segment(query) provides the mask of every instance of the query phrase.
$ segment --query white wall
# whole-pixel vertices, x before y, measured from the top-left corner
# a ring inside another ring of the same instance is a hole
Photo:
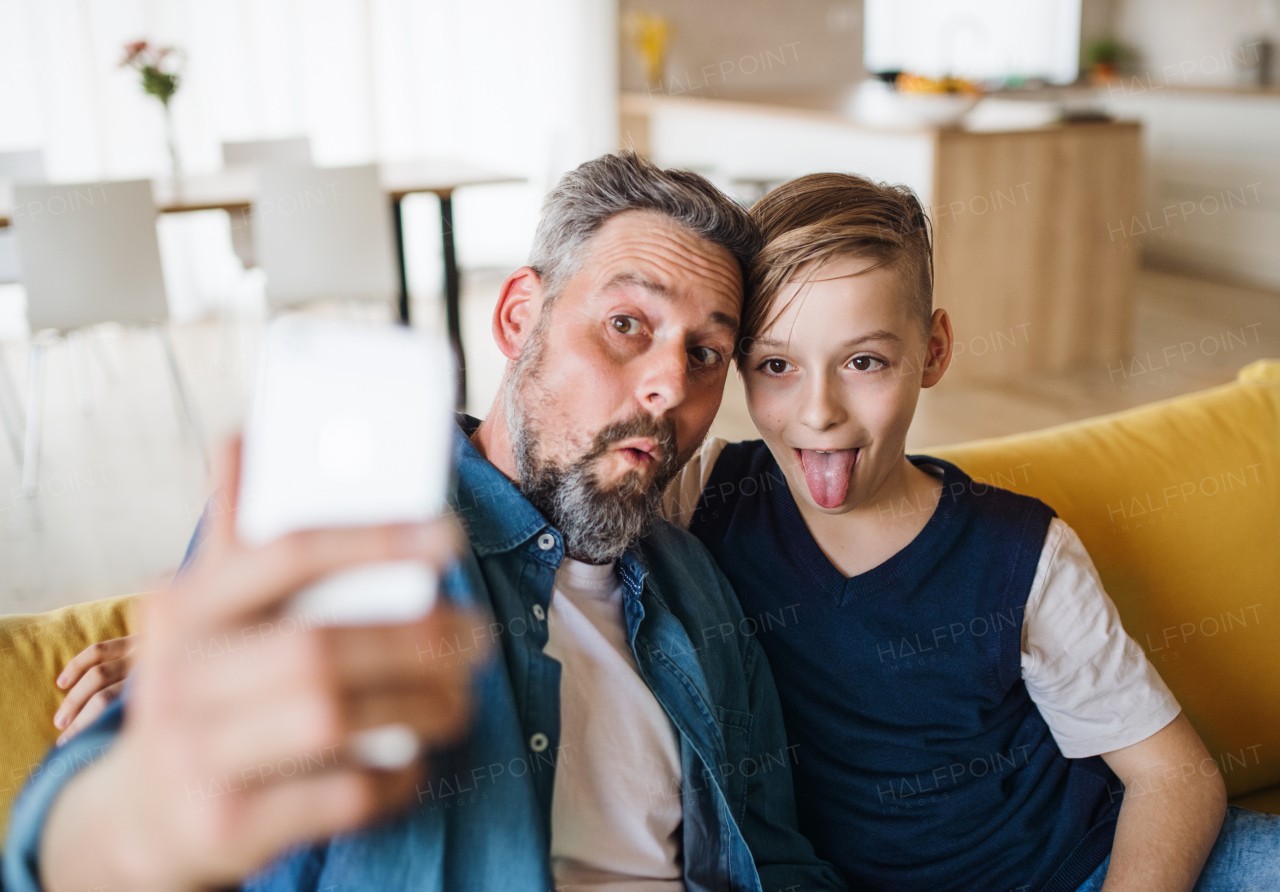
[[[458,251],[463,265],[518,265],[525,257],[543,194],[560,173],[615,146],[617,77],[616,4],[610,0],[167,0],[0,0],[0,149],[43,148],[51,179],[68,181],[154,176],[168,170],[160,104],[140,90],[137,73],[117,67],[125,42],[143,38],[180,47],[189,55],[184,81],[173,104],[183,165],[191,173],[219,167],[220,141],[308,135],[317,164],[335,165],[447,155],[526,177],[525,185],[481,187],[460,191],[455,199]],[[167,265],[184,267],[174,278],[188,315],[217,300],[226,282],[206,273],[219,263],[192,258],[206,249],[223,221],[186,215],[163,223]],[[435,199],[412,197],[406,205],[411,283],[416,291],[438,291],[439,239]],[[224,262],[230,245],[217,247]]]
[[[1112,24],[1117,37],[1137,49],[1140,55],[1138,70],[1170,85],[1233,86],[1253,81],[1258,56],[1256,47],[1248,46],[1265,35],[1280,45],[1280,0],[1115,0]],[[1280,71],[1273,68],[1272,79],[1280,78]]]
[[[1146,169],[1144,209],[1139,219],[1111,223],[1110,244],[1126,250],[1141,250],[1145,263],[1280,291],[1280,96],[1253,96],[1166,90],[1115,96],[1109,102],[1111,113],[1143,121]]]

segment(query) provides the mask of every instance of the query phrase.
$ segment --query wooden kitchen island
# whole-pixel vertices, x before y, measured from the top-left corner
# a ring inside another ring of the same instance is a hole
[[[950,374],[973,379],[1012,381],[1026,374],[1112,366],[1124,360],[1130,348],[1134,283],[1141,243],[1134,222],[1142,214],[1142,153],[1140,124],[1127,122],[1060,124],[1032,130],[970,132],[957,128],[871,129],[835,113],[791,106],[635,94],[621,97],[621,141],[663,165],[702,171],[723,187],[746,194],[806,173],[832,169],[911,186],[928,208],[935,232],[936,306],[949,310],[956,328],[957,352]]]

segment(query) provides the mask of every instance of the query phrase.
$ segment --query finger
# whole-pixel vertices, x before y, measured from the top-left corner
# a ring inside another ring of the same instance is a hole
[[[273,704],[316,691],[329,691],[335,697],[340,687],[334,680],[327,640],[318,629],[289,628],[281,632],[282,622],[264,622],[209,640],[208,646],[184,644],[170,652],[166,670],[174,673],[187,672],[187,698],[200,703],[201,719],[212,722],[257,708],[268,709]]]
[[[494,626],[478,613],[441,604],[421,621],[395,626],[335,627],[319,630],[328,641],[328,650],[333,656],[335,675],[346,690],[416,684],[426,675],[437,672],[444,667],[463,669],[484,662],[491,651]]]
[[[59,747],[93,723],[123,692],[125,683],[123,680],[104,688],[91,697],[63,733],[59,737],[56,742]]]
[[[206,514],[210,520],[209,537],[210,547],[216,552],[221,552],[236,542],[235,525],[241,469],[242,438],[238,434],[228,439],[223,445],[215,469],[213,494]]]
[[[278,703],[296,704],[302,697],[319,696],[354,702],[363,696],[400,694],[428,698],[418,705],[434,718],[421,729],[435,739],[449,736],[467,705],[472,667],[488,654],[485,642],[475,643],[475,628],[488,635],[489,626],[478,621],[478,615],[441,605],[426,621],[400,626],[338,628],[323,627],[286,633],[275,631],[275,623],[262,623],[239,636],[226,636],[215,654],[191,648],[173,658],[204,662],[192,679],[191,698],[201,703],[201,719],[212,724],[249,713],[274,714]],[[365,727],[372,721],[351,720],[349,711],[345,727]],[[473,643],[464,646],[459,630],[464,630]],[[447,697],[434,692],[438,687],[450,693]],[[284,721],[296,729],[294,718]],[[305,744],[321,746],[329,740]],[[264,736],[277,732],[268,728]]]
[[[110,660],[88,668],[69,692],[54,716],[53,723],[58,729],[66,729],[92,697],[104,689],[122,680],[127,673],[127,664],[121,660]]]
[[[299,772],[331,768],[350,759],[350,747],[354,734],[389,725],[406,725],[420,743],[436,746],[454,743],[466,733],[470,722],[470,679],[464,672],[447,679],[423,679],[416,687],[385,690],[349,695],[334,695],[321,690],[296,691],[279,698],[264,699],[243,705],[243,709],[208,719],[200,738],[215,775],[265,779],[276,774],[289,778]]]
[[[198,625],[243,621],[278,607],[292,595],[323,577],[359,564],[398,560],[422,560],[440,570],[458,551],[460,536],[456,523],[442,518],[422,523],[294,532],[259,548],[244,549],[227,556],[219,565],[180,583],[188,589],[183,600],[191,620]]]
[[[348,752],[352,736],[361,732],[393,725],[405,726],[413,732],[420,745],[431,747],[441,747],[457,743],[468,731],[471,716],[469,686],[463,679],[462,683],[432,684],[415,691],[390,691],[353,698],[345,705],[349,712],[348,722],[352,730],[345,739],[341,750],[345,757]]]
[[[197,745],[205,750],[201,761],[214,776],[253,778],[282,777],[338,767],[341,747],[345,744],[343,709],[338,698],[314,690],[296,692],[283,698],[255,702],[234,713],[227,713],[215,720],[211,718],[203,724]]]
[[[69,688],[77,682],[86,670],[97,664],[122,657],[129,649],[132,642],[130,635],[122,638],[98,642],[87,647],[69,661],[56,681],[56,685],[63,690]]]

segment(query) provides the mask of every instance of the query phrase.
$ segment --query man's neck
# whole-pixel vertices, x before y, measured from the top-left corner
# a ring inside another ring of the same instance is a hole
[[[495,399],[487,416],[469,439],[480,454],[513,482],[518,479],[510,433],[506,420],[506,413],[501,394]]]

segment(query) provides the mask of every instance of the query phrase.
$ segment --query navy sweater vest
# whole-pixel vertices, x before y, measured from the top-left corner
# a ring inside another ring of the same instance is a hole
[[[857,577],[846,578],[827,560],[806,528],[780,469],[762,441],[726,446],[700,499],[690,529],[709,547],[741,599],[751,634],[758,634],[776,680],[791,746],[800,826],[822,857],[836,865],[854,889],[935,892],[1073,892],[1109,854],[1120,804],[1119,783],[1101,759],[1068,760],[1062,755],[1021,679],[1020,650],[1023,613],[1053,511],[1037,500],[978,483],[949,463],[920,456],[910,460],[943,468],[943,497],[919,536],[887,562]],[[882,508],[886,513],[929,509],[905,503]]]

